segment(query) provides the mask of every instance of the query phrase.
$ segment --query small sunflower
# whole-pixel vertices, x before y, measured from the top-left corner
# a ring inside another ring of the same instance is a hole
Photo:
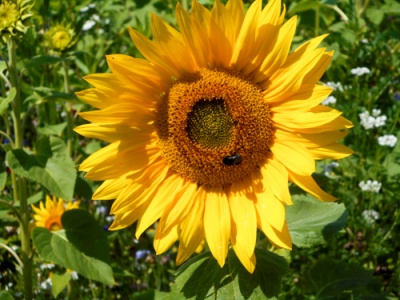
[[[50,28],[48,32],[45,33],[45,40],[48,46],[52,49],[56,51],[63,51],[67,50],[73,46],[76,42],[78,40],[74,39],[75,34],[74,30],[69,27],[71,26],[66,26],[59,24]]]
[[[33,5],[30,0],[4,0],[0,2],[0,34],[6,43],[10,36],[15,36],[18,32],[25,33],[28,27],[23,24],[26,19],[33,15],[29,10]]]
[[[80,200],[73,203],[69,202],[65,205],[63,199],[58,199],[54,195],[52,200],[49,196],[46,196],[46,201],[45,205],[40,201],[40,209],[31,204],[31,206],[35,213],[34,217],[35,221],[35,225],[38,227],[44,227],[51,231],[56,231],[62,229],[61,217],[65,211],[73,209],[79,209]]]
[[[166,251],[176,240],[180,240],[177,258],[178,265],[187,260],[205,241],[221,267],[225,264],[229,243],[248,272],[253,272],[256,264],[254,252],[258,227],[277,247],[291,249],[291,239],[285,219],[285,205],[292,205],[288,187],[289,180],[317,198],[326,201],[335,201],[334,197],[326,193],[316,184],[311,175],[315,170],[315,160],[327,158],[338,159],[348,156],[353,151],[336,142],[346,135],[345,129],[352,127],[352,123],[340,116],[341,112],[319,104],[333,91],[329,87],[317,84],[329,64],[333,54],[318,46],[326,35],[315,38],[289,53],[297,22],[295,16],[285,23],[280,0],[271,0],[263,10],[261,0],[256,0],[245,13],[242,0],[230,0],[225,6],[217,0],[211,12],[194,0],[190,14],[177,3],[176,14],[180,31],[173,28],[155,15],[150,16],[154,41],[131,29],[131,38],[145,59],[110,54],[107,58],[112,74],[94,74],[84,78],[95,87],[81,92],[77,96],[99,110],[80,114],[83,118],[93,123],[80,126],[75,130],[82,135],[107,141],[109,145],[93,154],[81,164],[80,169],[87,172],[86,178],[105,181],[93,195],[93,199],[102,200],[116,199],[110,211],[116,218],[110,229],[115,230],[124,228],[137,221],[136,234],[137,238],[152,224],[158,220],[154,243],[157,254]]]

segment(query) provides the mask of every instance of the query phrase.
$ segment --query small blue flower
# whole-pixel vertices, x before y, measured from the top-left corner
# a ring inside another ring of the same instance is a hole
[[[135,259],[138,260],[143,259],[147,256],[151,254],[152,253],[148,250],[138,250],[135,255]]]

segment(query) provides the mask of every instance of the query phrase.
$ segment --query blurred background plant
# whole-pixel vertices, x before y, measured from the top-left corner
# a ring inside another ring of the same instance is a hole
[[[109,214],[111,202],[90,201],[93,191],[99,183],[85,180],[82,174],[76,174],[75,165],[102,146],[100,142],[76,136],[71,130],[81,122],[76,113],[90,109],[73,94],[90,86],[81,78],[88,74],[109,72],[104,55],[115,53],[141,56],[129,38],[128,29],[130,25],[151,37],[150,12],[156,13],[176,27],[174,9],[178,0],[130,0],[74,1],[38,0],[34,1],[8,0],[0,2],[0,29],[2,40],[0,47],[0,140],[1,146],[0,187],[2,191],[0,207],[0,290],[7,291],[16,299],[22,299],[21,262],[17,258],[23,246],[19,237],[22,202],[14,196],[16,178],[26,178],[27,204],[38,205],[50,193],[66,200],[80,200],[83,213],[72,210],[65,213],[63,223],[73,239],[74,221],[84,220],[86,228],[103,242],[98,245],[104,250],[92,254],[111,266],[114,286],[94,273],[77,275],[63,267],[63,262],[55,263],[38,241],[56,243],[61,236],[43,231],[34,231],[34,247],[32,284],[34,299],[64,298],[93,299],[133,299],[139,295],[150,298],[158,294],[152,290],[169,291],[174,280],[176,247],[163,256],[156,256],[152,246],[154,228],[149,229],[138,241],[134,236],[134,228],[113,232],[106,231],[113,219]],[[347,207],[348,217],[346,228],[321,245],[307,248],[294,248],[291,254],[281,253],[290,263],[290,270],[284,278],[280,299],[322,299],[327,294],[336,299],[365,299],[370,296],[398,299],[400,288],[400,146],[399,139],[400,97],[400,4],[394,0],[363,1],[349,0],[304,0],[300,1],[284,1],[289,17],[296,14],[300,17],[293,48],[319,34],[330,33],[323,46],[335,50],[333,62],[321,82],[334,88],[334,93],[324,102],[340,111],[356,125],[343,142],[355,151],[354,155],[339,162],[319,161],[316,179],[324,189],[337,197]],[[22,166],[28,162],[36,168],[34,172],[27,172]],[[34,217],[32,211],[23,222],[27,227]],[[212,7],[214,0],[199,0],[201,4]],[[10,50],[10,39],[14,42],[15,61]],[[292,195],[304,196],[293,186]],[[18,98],[20,107],[9,105]],[[190,1],[183,0],[183,7],[190,7]],[[63,250],[53,247],[53,254]],[[19,114],[21,129],[15,118]],[[246,8],[253,1],[244,1]],[[25,148],[24,154],[15,150]],[[54,170],[47,161],[57,166]]]

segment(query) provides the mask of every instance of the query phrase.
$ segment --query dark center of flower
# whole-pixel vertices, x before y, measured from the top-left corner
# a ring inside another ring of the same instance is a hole
[[[195,103],[191,111],[188,115],[187,130],[189,139],[193,142],[207,148],[222,148],[229,145],[233,134],[234,122],[231,116],[225,107],[224,100],[220,99],[214,99],[212,100],[201,100]]]
[[[155,125],[158,138],[158,142],[162,155],[168,163],[171,169],[190,181],[211,186],[225,186],[242,179],[250,174],[270,156],[269,146],[273,143],[273,131],[272,118],[269,106],[265,100],[260,88],[248,78],[244,76],[225,69],[202,69],[198,73],[182,78],[174,84],[158,105]]]

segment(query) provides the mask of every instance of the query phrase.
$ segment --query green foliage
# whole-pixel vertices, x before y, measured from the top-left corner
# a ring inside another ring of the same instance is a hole
[[[34,244],[42,258],[50,262],[54,262],[62,266],[76,271],[80,274],[88,278],[110,285],[114,284],[112,270],[109,264],[108,242],[105,234],[102,229],[88,212],[82,210],[74,209],[64,213],[62,217],[62,223],[64,230],[51,232],[44,228],[34,228],[32,237]]]
[[[42,137],[36,142],[35,149],[35,153],[27,153],[25,150],[19,149],[12,150],[7,153],[7,161],[11,169],[17,174],[25,177],[33,181],[41,184],[58,197],[68,200],[72,199],[76,177],[76,171],[75,166],[70,157],[68,156],[64,142],[60,139],[55,137]]]
[[[293,244],[299,247],[311,247],[320,244],[324,244],[329,237],[331,237],[345,226],[347,219],[347,212],[343,204],[321,202],[309,195],[294,195],[292,197],[294,205],[287,207],[287,213],[286,217]]]
[[[385,299],[385,294],[380,291],[381,287],[377,279],[372,276],[372,272],[365,270],[359,266],[354,264],[349,264],[345,262],[328,259],[321,259],[312,265],[306,274],[304,282],[305,282],[306,290],[314,293],[317,295],[316,299],[349,299],[350,296],[353,299]]]
[[[256,268],[252,275],[243,267],[231,248],[228,253],[226,263],[222,269],[209,251],[197,256],[187,262],[179,269],[175,283],[175,290],[183,294],[185,299],[203,299],[207,298],[220,299],[263,299],[273,297],[279,294],[281,287],[281,282],[283,275],[288,272],[287,262],[281,257],[271,252],[259,249],[255,251],[257,262]]]

